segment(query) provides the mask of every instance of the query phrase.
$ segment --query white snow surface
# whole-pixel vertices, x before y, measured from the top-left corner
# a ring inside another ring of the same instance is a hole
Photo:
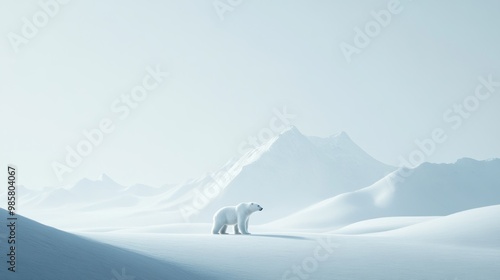
[[[395,171],[372,185],[362,189],[351,192],[347,192],[320,202],[282,219],[272,222],[274,226],[289,228],[321,228],[325,230],[332,230],[361,221],[384,217],[415,216],[440,216],[478,207],[500,204],[500,160],[496,159],[484,161],[478,161],[470,159],[462,159],[452,164],[437,164],[425,163],[411,170],[404,171],[408,176],[403,178]]]
[[[182,184],[154,187],[142,185],[122,186],[105,175],[97,180],[84,179],[75,185],[57,189],[46,188],[38,191],[20,187],[18,202],[21,215],[17,223],[17,273],[7,272],[5,246],[0,246],[0,279],[194,279],[301,279],[356,280],[362,279],[481,280],[500,280],[500,159],[481,161],[464,158],[452,164],[437,164],[425,163],[413,169],[396,169],[376,161],[363,151],[343,132],[328,138],[306,137],[293,127],[260,146],[250,151],[235,161],[231,161],[219,171]],[[219,207],[252,201],[262,204],[264,210],[251,215],[249,226],[251,235],[210,235],[211,217]],[[196,208],[198,213],[187,216],[181,210],[187,207]],[[0,244],[7,244],[6,230],[0,230]],[[6,220],[7,212],[0,208],[0,220]],[[43,225],[38,222],[56,227],[62,230]]]
[[[204,274],[195,274],[188,268],[168,261],[164,261],[125,249],[117,247],[62,231],[43,225],[21,216],[17,216],[16,227],[15,244],[8,244],[16,246],[16,257],[15,272],[7,271],[7,252],[6,248],[8,235],[6,231],[0,229],[0,279],[5,280],[65,280],[69,279],[94,280],[102,279],[107,280],[111,279],[126,280],[125,276],[135,276],[135,279],[213,279]],[[0,220],[5,222],[8,215],[4,209],[0,209]]]
[[[295,127],[291,127],[261,146],[249,151],[237,160],[231,161],[219,170],[195,180],[176,185],[166,185],[162,187],[154,187],[138,185],[128,187],[122,186],[105,175],[97,180],[84,179],[74,186],[56,189],[47,188],[37,191],[22,188],[20,200],[23,204],[19,213],[41,222],[60,228],[68,229],[75,226],[74,219],[80,220],[79,226],[98,227],[154,226],[169,223],[196,222],[211,222],[213,213],[222,207],[250,201],[258,203],[266,209],[266,215],[253,215],[254,224],[268,222],[284,217],[320,201],[345,192],[357,190],[375,182],[395,169],[374,159],[357,146],[344,131],[327,138],[309,137],[303,135]],[[84,221],[92,222],[83,226]],[[130,220],[137,221],[131,225]],[[113,217],[112,221],[106,217]],[[54,212],[59,215],[50,215]]]
[[[18,271],[14,274],[4,269],[0,270],[0,279],[118,279],[115,274],[131,276],[123,279],[303,279],[340,279],[344,280],[367,279],[417,279],[440,280],[445,279],[496,280],[500,274],[500,227],[498,220],[500,213],[500,204],[461,212],[447,216],[427,219],[408,217],[408,223],[402,223],[402,217],[392,220],[394,230],[368,234],[339,234],[320,232],[313,233],[304,231],[282,232],[267,226],[251,227],[252,235],[209,235],[210,224],[186,224],[170,225],[170,230],[178,226],[177,233],[169,233],[156,229],[146,228],[142,231],[131,229],[95,232],[81,232],[76,235],[60,231],[21,217],[18,238]],[[1,218],[6,219],[6,212],[1,209]],[[3,243],[6,237],[4,233],[0,238]],[[384,224],[389,225],[391,220],[386,220]],[[1,255],[3,264],[6,258]]]
[[[236,235],[213,235],[198,232],[199,228],[195,229],[195,233],[119,232],[84,233],[84,236],[147,255],[161,261],[189,265],[192,270],[219,279],[338,279],[346,280],[365,279],[416,279],[439,280],[445,279],[496,280],[500,274],[500,248],[499,244],[500,227],[497,221],[500,214],[500,205],[496,205],[467,211],[444,217],[433,217],[429,219],[418,218],[419,222],[410,226],[401,223],[402,218],[394,219],[392,228],[403,227],[395,230],[370,234],[353,234],[315,233],[298,231],[290,232],[279,232],[272,228],[263,226],[251,228],[253,234],[248,236]],[[206,233],[210,228],[210,224],[202,224]],[[415,223],[417,219],[409,217],[409,224]],[[299,267],[296,274],[293,269],[294,266]],[[387,219],[386,226],[391,223]]]
[[[373,219],[363,221],[354,223],[336,230],[332,231],[332,233],[341,234],[362,234],[369,233],[382,232],[401,228],[420,223],[426,221],[434,219],[435,217],[430,216],[428,217],[389,217]]]

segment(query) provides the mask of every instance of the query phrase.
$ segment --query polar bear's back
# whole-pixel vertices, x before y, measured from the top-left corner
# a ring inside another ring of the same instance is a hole
[[[228,206],[220,209],[216,212],[213,218],[214,220],[225,221],[226,224],[236,224],[237,222],[237,211],[235,206]]]

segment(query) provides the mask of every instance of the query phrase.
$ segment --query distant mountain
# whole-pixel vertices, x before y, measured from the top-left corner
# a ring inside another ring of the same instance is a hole
[[[260,203],[265,209],[263,213],[256,214],[252,218],[256,222],[267,222],[285,216],[326,198],[342,193],[356,190],[369,185],[396,169],[374,159],[360,148],[343,132],[327,138],[311,137],[304,136],[297,128],[291,127],[264,145],[245,155],[237,162],[227,169],[238,171],[226,173],[237,174],[224,187],[220,194],[211,199],[207,207],[197,216],[192,217],[194,221],[210,221],[213,214],[219,207],[227,205],[234,205],[240,202],[253,201]]]
[[[481,161],[466,158],[460,160],[453,164],[437,164],[425,163],[408,172],[401,172],[409,175],[405,177],[399,175],[398,171],[394,172],[370,186],[360,190],[345,193],[320,202],[287,217],[272,223],[277,226],[293,228],[318,228],[333,229],[360,221],[375,218],[397,216],[441,216],[480,207],[500,204],[500,159]]]
[[[87,215],[87,219],[78,219],[81,224],[85,220],[92,220],[94,224],[125,224],[130,223],[131,218],[142,217],[133,224],[148,225],[148,221],[165,223],[194,222],[211,222],[212,215],[220,207],[250,201],[258,202],[265,208],[264,212],[257,214],[252,217],[254,223],[262,223],[286,216],[315,203],[338,194],[356,190],[369,185],[396,169],[374,159],[355,144],[346,133],[342,132],[327,138],[311,137],[304,136],[297,128],[291,127],[269,141],[243,155],[239,159],[229,162],[219,170],[204,177],[181,184],[158,188],[142,185],[128,187],[122,186],[104,174],[98,181],[85,179],[68,188],[46,189],[37,193],[32,191],[26,192],[27,196],[21,199],[23,203],[23,214],[41,221],[58,219],[62,221],[60,217],[48,217],[44,210],[53,209],[66,214],[74,211],[74,216]],[[113,216],[112,222],[103,218]],[[97,211],[93,216],[90,211]]]
[[[41,209],[66,207],[75,208],[94,208],[95,204],[106,204],[102,207],[107,208],[118,206],[133,206],[132,201],[136,201],[145,196],[151,196],[160,194],[165,190],[161,188],[157,188],[145,185],[135,185],[128,187],[123,186],[113,180],[104,173],[98,179],[92,180],[85,178],[79,181],[74,186],[63,188],[46,188],[39,190],[30,190],[23,187],[21,194],[23,206],[29,209],[34,208]]]

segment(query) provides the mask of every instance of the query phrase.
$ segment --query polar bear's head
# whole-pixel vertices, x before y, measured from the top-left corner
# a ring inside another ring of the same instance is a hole
[[[263,209],[259,204],[252,202],[248,203],[249,205],[249,209],[251,212],[262,211]]]

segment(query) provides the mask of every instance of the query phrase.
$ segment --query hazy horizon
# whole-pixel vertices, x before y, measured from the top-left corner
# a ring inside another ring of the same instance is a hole
[[[71,1],[58,7],[45,25],[16,47],[12,44],[13,32],[21,37],[27,20],[33,23],[33,16],[43,10],[38,1],[0,3],[0,35],[0,92],[2,100],[0,135],[3,141],[0,147],[4,165],[13,164],[19,168],[19,184],[31,187],[69,185],[83,178],[96,178],[104,173],[125,186],[140,183],[156,186],[193,179],[218,168],[230,159],[241,157],[241,146],[266,129],[275,133],[282,124],[279,114],[294,115],[289,121],[305,135],[324,137],[343,131],[360,147],[377,160],[398,167],[400,156],[406,157],[419,147],[415,142],[432,137],[437,128],[441,131],[436,137],[444,140],[424,160],[431,162],[453,162],[464,157],[477,159],[500,158],[500,133],[497,122],[500,118],[500,64],[499,1],[471,2],[442,1],[438,2],[400,1],[384,27],[362,47],[356,47],[357,28],[362,30],[389,8],[391,1],[314,1],[243,1],[220,17],[211,1],[154,1],[143,3],[127,0],[118,4],[93,1]],[[84,133],[101,127],[109,131],[76,166],[59,180],[53,169],[54,161],[64,165],[68,147],[75,149],[86,137]],[[359,50],[347,58],[342,49],[343,44],[354,46]],[[137,90],[140,101],[129,100],[133,89]],[[147,89],[145,93],[138,90],[137,85]]]

